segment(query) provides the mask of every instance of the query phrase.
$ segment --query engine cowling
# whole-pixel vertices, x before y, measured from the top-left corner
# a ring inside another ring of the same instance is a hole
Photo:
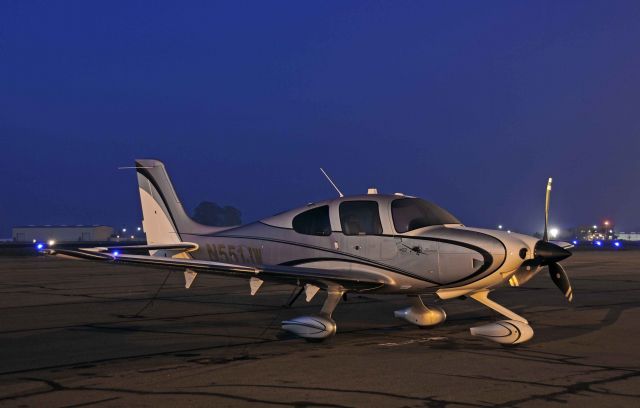
[[[482,337],[501,344],[508,344],[510,345],[523,343],[531,339],[534,333],[532,327],[523,322],[514,320],[503,320],[480,326],[470,328],[470,332],[474,336]]]
[[[394,316],[416,325],[424,327],[434,326],[443,322],[446,320],[446,313],[442,308],[435,306],[427,307],[421,304],[394,311]]]
[[[282,321],[282,329],[292,333],[303,338],[319,340],[325,339],[335,334],[337,327],[335,322],[330,318],[319,316],[301,316],[288,320]]]

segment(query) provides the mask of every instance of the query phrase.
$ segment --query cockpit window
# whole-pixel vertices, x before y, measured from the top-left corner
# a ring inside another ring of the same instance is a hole
[[[327,205],[318,207],[299,214],[293,218],[293,229],[300,234],[311,235],[327,236],[331,234],[331,228],[329,214],[329,208]]]
[[[340,204],[340,219],[343,233],[346,235],[379,235],[383,233],[380,219],[378,205],[377,201],[345,201]]]
[[[434,225],[451,224],[460,224],[459,220],[445,210],[434,204],[418,198],[406,198],[394,200],[391,205],[392,215],[395,229],[399,234],[420,228]]]

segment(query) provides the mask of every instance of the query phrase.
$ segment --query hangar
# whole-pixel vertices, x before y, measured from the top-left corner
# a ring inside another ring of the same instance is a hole
[[[115,231],[112,227],[101,225],[44,225],[40,226],[34,225],[28,226],[20,226],[12,228],[12,237],[14,242],[32,242],[39,241],[46,242],[50,241],[61,242],[94,241],[108,241]]]

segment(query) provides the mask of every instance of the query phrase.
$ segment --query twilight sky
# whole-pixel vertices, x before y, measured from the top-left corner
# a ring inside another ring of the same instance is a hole
[[[595,223],[609,217],[623,232],[640,228],[640,1],[454,1],[450,2],[304,1],[13,1],[0,1],[0,238],[9,236],[11,225],[99,223],[116,226],[138,224],[141,216],[134,172],[116,169],[144,156],[163,160],[189,213],[202,199],[240,208],[247,222],[308,202],[336,196],[317,168],[323,166],[346,194],[364,193],[371,185],[387,193],[402,192],[427,198],[450,210],[467,225],[495,228],[500,223],[516,231],[531,232],[542,229],[546,177],[554,176],[550,223],[560,227]]]

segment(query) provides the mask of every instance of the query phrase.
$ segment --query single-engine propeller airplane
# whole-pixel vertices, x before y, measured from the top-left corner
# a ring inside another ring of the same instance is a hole
[[[507,319],[471,328],[471,334],[503,344],[517,344],[532,339],[533,331],[526,319],[488,298],[492,290],[505,285],[518,286],[527,282],[546,266],[554,283],[571,302],[573,295],[567,273],[558,262],[570,256],[570,244],[549,241],[547,231],[552,178],[548,180],[546,193],[544,239],[509,232],[466,227],[447,211],[428,201],[402,194],[384,195],[371,188],[367,195],[345,196],[332,184],[340,194],[339,198],[310,204],[246,225],[230,227],[214,227],[198,224],[187,215],[177,196],[162,162],[148,159],[135,161],[147,245],[45,250],[47,254],[133,265],[151,266],[184,272],[186,289],[191,286],[198,273],[247,278],[251,295],[256,295],[265,281],[297,285],[305,294],[308,303],[320,290],[326,291],[326,298],[319,314],[282,321],[282,329],[307,339],[321,340],[336,334],[336,325],[331,315],[345,293],[407,294],[412,300],[410,306],[395,312],[395,316],[415,325],[426,327],[444,323],[447,314],[441,307],[424,304],[421,295],[431,294],[442,300],[469,297],[502,315]],[[127,250],[148,250],[150,255],[134,255]]]

